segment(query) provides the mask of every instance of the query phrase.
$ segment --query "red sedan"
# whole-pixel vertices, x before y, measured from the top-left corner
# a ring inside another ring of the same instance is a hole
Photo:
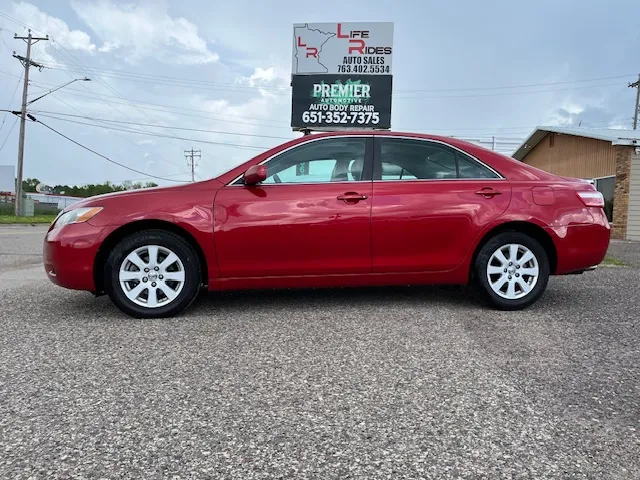
[[[58,286],[107,294],[121,310],[135,317],[164,317],[177,314],[190,305],[204,285],[211,291],[235,289],[426,284],[473,284],[498,308],[513,310],[529,306],[543,295],[550,275],[578,273],[594,268],[606,255],[611,230],[603,209],[603,197],[589,182],[555,176],[467,142],[445,137],[387,132],[311,134],[278,146],[211,180],[172,187],[124,192],[91,197],[66,209],[52,224],[44,241],[44,262],[47,275]]]

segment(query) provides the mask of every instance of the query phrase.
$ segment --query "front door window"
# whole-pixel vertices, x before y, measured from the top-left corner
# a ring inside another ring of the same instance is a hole
[[[278,155],[267,162],[267,177],[263,184],[305,184],[347,182],[366,180],[363,175],[364,171],[367,137],[345,137],[321,139],[304,144]],[[242,183],[241,179],[236,183]]]

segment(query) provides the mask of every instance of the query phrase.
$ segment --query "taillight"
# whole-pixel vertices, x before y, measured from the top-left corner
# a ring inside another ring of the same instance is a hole
[[[577,195],[587,207],[604,207],[604,197],[600,192],[596,191],[579,191],[575,193],[578,194]]]

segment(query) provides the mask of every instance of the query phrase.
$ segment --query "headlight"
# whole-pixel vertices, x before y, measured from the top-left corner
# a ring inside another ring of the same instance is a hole
[[[67,212],[60,215],[54,222],[54,228],[58,228],[68,224],[79,223],[85,222],[93,217],[101,211],[104,207],[88,207],[86,208],[78,208]]]

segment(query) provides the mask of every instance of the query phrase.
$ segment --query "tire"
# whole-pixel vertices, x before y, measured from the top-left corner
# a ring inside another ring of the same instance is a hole
[[[479,291],[490,304],[502,310],[517,310],[526,308],[536,302],[542,295],[546,288],[550,273],[550,269],[548,257],[544,249],[537,240],[525,234],[517,232],[507,232],[499,234],[487,241],[478,254],[474,266],[474,279]],[[513,246],[515,246],[516,260],[513,259]],[[504,259],[499,255],[500,250]]]
[[[118,243],[108,255],[105,267],[104,280],[105,291],[120,310],[135,318],[162,318],[174,316],[186,309],[197,296],[201,285],[201,266],[196,252],[184,239],[173,233],[161,230],[145,230],[128,236]]]

